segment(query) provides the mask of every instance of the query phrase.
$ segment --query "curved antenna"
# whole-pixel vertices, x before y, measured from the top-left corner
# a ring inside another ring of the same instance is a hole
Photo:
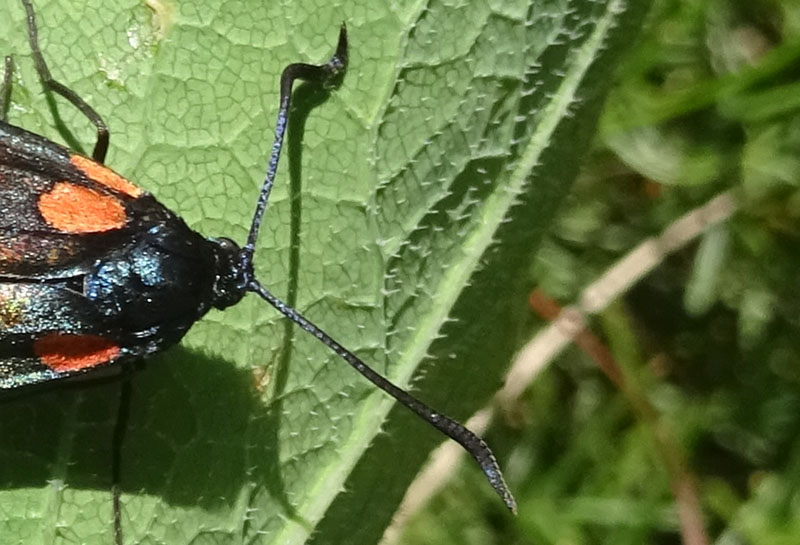
[[[288,121],[293,82],[298,79],[323,85],[335,83],[337,77],[341,75],[347,67],[348,53],[347,34],[346,27],[343,22],[340,31],[336,51],[326,63],[319,65],[313,65],[302,63],[291,64],[283,70],[280,82],[280,101],[273,142],[267,169],[247,240],[242,253],[243,264],[248,266],[251,262],[260,227],[274,181],[280,156]]]
[[[447,416],[436,411],[375,371],[359,358],[306,318],[295,309],[275,296],[253,278],[248,284],[247,289],[257,294],[290,320],[315,337],[370,381],[438,430],[461,445],[477,462],[491,485],[512,513],[516,513],[516,502],[505,482],[498,464],[492,452],[486,443],[466,427]]]

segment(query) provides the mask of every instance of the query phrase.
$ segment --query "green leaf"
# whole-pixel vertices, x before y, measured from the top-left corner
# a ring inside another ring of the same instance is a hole
[[[309,88],[299,89],[287,147],[256,255],[259,279],[400,385],[407,386],[422,366],[428,373],[417,394],[461,418],[489,398],[515,346],[526,299],[520,274],[576,172],[578,158],[589,142],[613,61],[638,26],[645,2],[631,11],[622,0],[366,2],[211,2],[83,2],[76,6],[54,0],[37,4],[43,50],[54,74],[103,114],[113,131],[108,164],[145,187],[205,235],[244,239],[263,173],[275,116],[279,71],[291,61],[322,62],[332,53],[340,21],[348,22],[352,62],[341,87],[327,97]],[[193,328],[181,345],[152,360],[133,380],[133,402],[122,454],[123,526],[126,543],[204,544],[209,543],[370,543],[379,537],[407,484],[438,436],[423,423],[400,412],[390,419],[388,436],[380,434],[393,403],[308,335],[295,332],[269,308],[251,297],[226,312],[213,311]],[[59,390],[0,405],[0,531],[4,543],[111,543],[111,437],[117,412],[119,384]],[[50,108],[31,65],[20,6],[11,1],[0,24],[0,51],[14,54],[17,62],[9,121],[62,142],[93,147],[93,128],[59,97]]]

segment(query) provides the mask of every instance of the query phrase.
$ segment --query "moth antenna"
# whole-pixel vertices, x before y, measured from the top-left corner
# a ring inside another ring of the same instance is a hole
[[[477,462],[491,485],[512,513],[516,513],[516,501],[506,484],[494,455],[486,443],[466,427],[447,416],[436,411],[387,379],[371,368],[362,360],[293,308],[274,295],[254,279],[248,285],[248,290],[255,293],[304,330],[315,337],[370,381],[438,430],[461,445]]]
[[[478,463],[493,488],[512,512],[516,514],[516,502],[505,482],[498,464],[492,452],[486,443],[466,427],[447,416],[436,411],[378,373],[363,361],[292,307],[274,295],[251,276],[248,276],[247,290],[255,293],[304,330],[315,337],[371,382],[441,432],[461,445]],[[336,52],[326,63],[319,65],[299,63],[288,65],[282,73],[280,85],[280,101],[273,142],[267,169],[246,244],[243,248],[241,262],[246,271],[251,269],[253,255],[260,227],[273,185],[287,127],[293,83],[298,79],[324,85],[335,81],[347,68],[347,35],[345,23],[341,27]]]
[[[340,30],[336,51],[326,63],[318,65],[299,63],[290,64],[282,72],[280,83],[280,93],[279,108],[275,127],[274,138],[267,168],[248,237],[242,253],[243,263],[247,264],[251,263],[259,231],[273,185],[288,123],[292,89],[294,83],[297,79],[323,85],[336,82],[346,69],[348,60],[348,49],[346,25],[342,23]]]

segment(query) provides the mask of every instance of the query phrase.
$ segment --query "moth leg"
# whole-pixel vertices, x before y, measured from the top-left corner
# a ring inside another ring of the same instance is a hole
[[[101,116],[87,103],[71,89],[54,79],[51,74],[42,54],[38,41],[38,31],[36,23],[34,10],[30,0],[22,0],[27,16],[28,37],[36,69],[43,86],[47,89],[60,95],[68,101],[87,117],[96,128],[97,138],[92,154],[93,159],[100,163],[104,163],[109,143],[109,131]]]
[[[113,525],[114,541],[115,545],[123,545],[122,518],[121,483],[122,449],[124,442],[125,434],[127,430],[130,411],[132,392],[132,378],[135,367],[123,362],[122,379],[117,416],[113,432],[112,443],[112,456],[111,479]]]
[[[4,63],[4,70],[2,82],[0,85],[0,121],[6,121],[8,107],[10,99],[11,86],[13,71],[13,58],[10,56],[5,56]]]

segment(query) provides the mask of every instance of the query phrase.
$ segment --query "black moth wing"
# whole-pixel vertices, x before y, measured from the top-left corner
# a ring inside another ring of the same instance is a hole
[[[45,364],[36,348],[36,342],[50,335],[59,334],[80,335],[85,339],[110,339],[108,331],[103,331],[102,318],[90,302],[80,293],[63,283],[12,282],[0,281],[0,396],[5,391],[84,373],[89,368],[59,369]],[[93,368],[118,361],[128,356],[126,350],[120,349],[115,356],[101,362],[94,362]],[[119,346],[119,341],[111,340],[111,344]]]
[[[150,354],[178,342],[192,324],[214,304],[213,296],[218,266],[217,245],[194,232],[180,218],[152,197],[109,169],[40,136],[0,121],[0,391],[76,375],[105,365]]]
[[[120,248],[137,230],[148,229],[148,223],[163,221],[173,214],[144,192],[139,198],[114,190],[93,180],[73,164],[72,157],[78,157],[65,148],[43,137],[0,121],[0,278],[27,278],[36,280],[71,277],[86,272],[91,263]],[[45,221],[39,209],[40,198],[63,181],[111,196],[125,207],[125,224],[115,229],[77,233],[58,228]]]

